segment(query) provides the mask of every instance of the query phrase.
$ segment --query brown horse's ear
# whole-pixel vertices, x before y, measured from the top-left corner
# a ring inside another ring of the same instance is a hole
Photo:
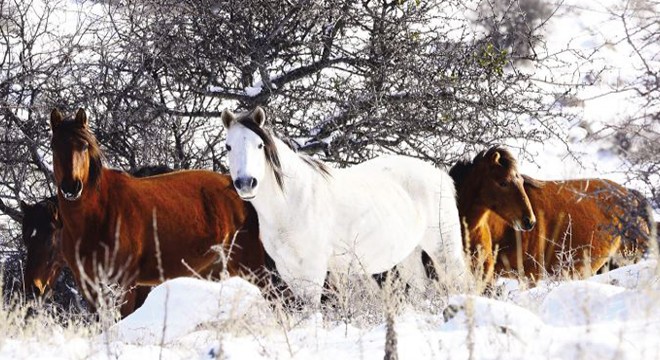
[[[500,162],[500,158],[501,156],[499,152],[497,151],[496,151],[491,155],[491,159],[494,164],[501,165]]]
[[[60,219],[58,206],[54,203],[49,202],[48,205],[49,211],[51,214],[51,227],[54,229],[58,229],[62,228],[62,224]]]
[[[78,124],[82,127],[84,127],[86,128],[88,124],[88,121],[86,113],[84,109],[80,107],[76,114],[75,120],[77,124]]]
[[[58,109],[54,108],[51,112],[50,121],[51,129],[54,130],[62,123],[63,119],[62,115]]]
[[[251,117],[258,126],[261,127],[265,124],[266,120],[266,115],[264,110],[259,106],[257,106],[253,111],[251,115]]]
[[[28,210],[29,206],[29,205],[22,200],[21,200],[19,204],[20,206],[21,211],[24,213]]]
[[[222,121],[225,128],[228,129],[231,125],[235,119],[235,115],[229,110],[228,109],[224,109],[221,116]]]
[[[63,225],[62,224],[60,216],[58,211],[55,211],[51,220],[51,225],[53,229],[61,229]]]

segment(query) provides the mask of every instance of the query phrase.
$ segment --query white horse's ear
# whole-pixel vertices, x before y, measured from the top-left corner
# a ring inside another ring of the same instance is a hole
[[[51,129],[54,130],[62,123],[63,119],[61,112],[56,108],[54,108],[51,113],[50,120]]]
[[[225,128],[228,129],[231,125],[234,120],[235,120],[235,116],[230,110],[226,109],[224,109],[221,116],[222,121]]]
[[[251,116],[255,123],[260,127],[261,127],[265,124],[266,120],[266,115],[264,110],[259,106],[258,105],[252,113]]]
[[[86,128],[88,124],[88,121],[86,113],[84,109],[83,108],[79,108],[79,110],[77,111],[75,119],[76,123],[82,127]]]

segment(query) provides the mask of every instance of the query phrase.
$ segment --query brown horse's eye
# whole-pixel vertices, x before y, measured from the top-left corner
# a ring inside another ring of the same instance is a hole
[[[36,228],[26,228],[24,233],[23,234],[23,238],[25,242],[29,242],[32,238],[34,238],[37,232]]]
[[[89,144],[88,143],[84,143],[82,147],[83,152],[84,151],[87,151],[89,147]]]
[[[502,187],[505,188],[510,184],[506,181],[501,181],[497,184],[500,184],[498,185]]]

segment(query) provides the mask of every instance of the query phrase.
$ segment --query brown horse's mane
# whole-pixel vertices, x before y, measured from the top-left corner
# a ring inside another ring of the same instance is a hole
[[[473,162],[471,160],[463,159],[460,160],[450,168],[449,173],[450,177],[453,179],[454,183],[457,188],[461,188],[466,178],[471,171],[474,166]]]
[[[528,185],[534,188],[542,188],[543,186],[543,182],[539,180],[532,178],[531,177],[526,175],[522,175],[523,179],[525,185]]]
[[[460,160],[450,169],[449,174],[452,178],[457,188],[460,188],[470,173],[478,163],[491,157],[494,152],[498,152],[500,155],[499,162],[505,169],[507,172],[517,167],[517,160],[509,151],[500,145],[496,145],[486,150],[483,150],[476,155],[472,160]],[[525,184],[538,188],[542,186],[541,182],[526,175],[522,175]]]
[[[103,166],[103,155],[95,137],[89,129],[81,125],[77,122],[73,120],[67,120],[58,125],[56,129],[54,129],[51,144],[51,149],[64,137],[68,137],[68,140],[77,139],[85,141],[88,145],[88,153],[90,160],[89,177],[88,179],[89,185],[94,186],[98,185],[98,184]]]
[[[45,229],[50,227],[54,217],[57,212],[57,206],[58,200],[56,195],[41,200],[31,205],[26,204],[26,208],[23,209],[23,222],[33,221],[36,229]],[[39,211],[43,214],[48,214],[48,216],[37,216],[35,212]]]
[[[274,140],[272,131],[259,125],[250,117],[250,113],[248,113],[235,120],[239,123],[259,136],[264,143],[264,147],[266,160],[273,171],[278,186],[283,190],[283,180],[284,176],[282,170],[278,151]],[[310,156],[298,153],[298,154],[303,161],[315,170],[325,177],[330,176],[329,168],[324,164],[318,160],[310,157]],[[292,150],[296,151],[287,140],[283,142]]]

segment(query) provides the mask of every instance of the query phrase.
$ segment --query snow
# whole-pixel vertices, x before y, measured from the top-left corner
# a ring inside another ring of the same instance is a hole
[[[532,289],[513,280],[499,279],[504,295],[494,298],[464,294],[450,296],[440,308],[408,303],[395,318],[400,359],[534,359],[649,359],[660,358],[660,343],[656,340],[660,329],[660,278],[656,260],[651,259],[583,280],[565,281],[542,281]],[[153,290],[142,307],[129,317],[93,335],[56,326],[35,334],[0,337],[0,358],[25,359],[117,358],[122,359],[203,359],[219,357],[233,359],[377,359],[383,358],[386,328],[382,319],[368,325],[333,321],[318,315],[295,314],[286,318],[262,298],[259,289],[242,279],[232,278],[217,282],[186,278],[169,280]],[[552,58],[548,65],[552,73],[542,68],[533,69],[536,78],[578,84],[571,94],[580,101],[564,110],[578,115],[577,121],[565,120],[565,139],[553,139],[543,143],[511,143],[517,148],[524,147],[531,157],[519,156],[522,172],[540,179],[602,177],[626,183],[626,162],[612,151],[606,126],[619,123],[644,111],[640,96],[634,91],[612,92],[630,87],[643,70],[623,37],[622,24],[611,11],[622,2],[613,0],[593,1],[565,0],[556,16],[547,24],[546,55]],[[83,13],[89,13],[90,5],[71,4],[71,8],[51,20],[62,24],[60,36],[74,34]],[[257,96],[263,89],[260,81],[244,89],[246,96]],[[43,9],[37,6],[31,16],[37,16]],[[210,91],[224,91],[212,86]],[[331,134],[325,141],[329,141],[337,134]]]
[[[262,86],[260,85],[256,85],[258,86],[254,86],[246,87],[245,90],[246,95],[250,97],[254,97],[260,94],[262,90]]]
[[[471,355],[478,359],[581,358],[593,359],[610,358],[624,359],[653,358],[660,356],[660,345],[654,337],[660,329],[660,308],[656,306],[660,296],[656,260],[645,261],[584,280],[544,282],[531,289],[518,288],[516,281],[508,280],[506,293],[499,299],[470,295],[454,295],[446,302],[451,311],[426,312],[408,303],[395,318],[399,353],[402,359],[434,358],[441,359],[467,358]],[[95,337],[68,337],[56,331],[47,342],[33,338],[7,339],[0,344],[0,358],[92,358],[149,359],[161,356],[165,359],[197,358],[262,359],[272,358],[291,359],[383,358],[386,329],[383,321],[370,327],[320,319],[320,314],[304,317],[283,318],[261,297],[259,289],[245,280],[232,278],[217,282],[187,278],[178,278],[166,282],[155,288],[139,310]]]
[[[189,278],[180,278],[169,281],[154,289],[149,295],[146,301],[149,306],[143,306],[129,317],[114,326],[110,329],[111,337],[116,337],[126,342],[134,344],[157,344],[161,342],[168,343],[190,332],[201,324],[212,319],[217,322],[248,316],[257,317],[261,316],[261,310],[268,307],[259,290],[251,286],[245,286],[244,281],[238,278],[229,279],[221,284]]]

